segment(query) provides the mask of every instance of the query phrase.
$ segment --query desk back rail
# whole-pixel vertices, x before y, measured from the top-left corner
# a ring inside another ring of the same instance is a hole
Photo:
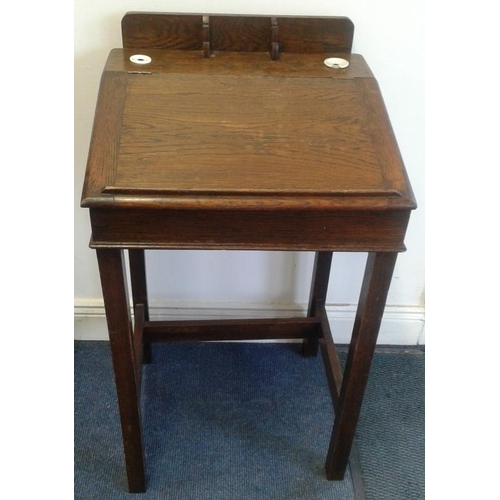
[[[323,17],[317,18],[305,17],[218,15],[128,12],[122,20],[122,39],[124,48],[176,50],[199,50],[206,58],[218,51],[269,52],[272,59],[278,59],[281,52],[310,53],[326,52],[351,53],[354,31],[353,21],[346,17]]]

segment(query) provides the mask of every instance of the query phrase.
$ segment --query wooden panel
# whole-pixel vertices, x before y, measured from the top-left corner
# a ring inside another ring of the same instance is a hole
[[[317,18],[295,17],[248,16],[230,15],[207,15],[210,34],[211,51],[222,51],[269,52],[271,48],[271,33],[272,19],[276,20],[276,36],[279,46],[280,52],[317,53],[327,52],[350,53],[352,46],[354,26],[351,20],[345,17],[329,17]],[[175,14],[131,12],[125,15],[122,21],[122,36],[124,48],[192,50],[202,49],[203,39],[203,14]]]
[[[154,49],[201,50],[203,41],[202,24],[202,15],[185,15],[130,12],[125,15],[122,20],[122,39],[124,48],[143,49]]]
[[[209,16],[210,32],[210,43],[212,51],[235,51],[258,52],[269,52],[271,45],[271,17],[223,16]]]
[[[265,250],[328,250],[351,251],[389,250],[404,251],[403,241],[410,212],[287,212],[256,211],[166,210],[145,210],[91,209],[93,236],[92,247],[109,246],[128,248],[244,249]]]
[[[354,80],[338,80],[334,87],[329,79],[295,79],[221,76],[208,79],[192,75],[131,75],[125,107],[116,176],[105,192],[129,193],[254,194],[266,193],[309,194],[357,194],[387,195],[386,185],[376,153],[376,147],[369,132],[362,100]]]
[[[352,48],[354,30],[354,26],[351,20],[345,17],[319,18],[298,18],[285,17],[278,18],[278,22],[280,51],[285,52],[312,53],[310,52],[333,52],[350,53]]]

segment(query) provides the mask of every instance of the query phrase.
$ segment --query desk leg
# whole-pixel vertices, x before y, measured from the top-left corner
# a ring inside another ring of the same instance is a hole
[[[316,252],[313,270],[312,284],[311,289],[307,317],[313,317],[317,315],[317,305],[324,305],[326,301],[326,297],[327,293],[332,260],[333,252],[324,251],[322,252]],[[304,339],[303,343],[302,352],[304,356],[316,356],[318,351],[318,339]]]
[[[107,321],[114,369],[120,414],[129,492],[146,492],[145,474],[140,417],[139,394],[135,369],[131,325],[123,255],[123,251],[118,249],[97,249],[97,255]]]
[[[369,253],[350,345],[345,367],[338,405],[325,467],[328,479],[343,479],[354,437],[372,359],[396,260],[397,253],[380,253]]]
[[[128,249],[129,256],[132,294],[134,309],[134,311],[137,304],[143,304],[144,308],[144,320],[149,322],[149,313],[147,293],[145,258],[145,254],[143,249]],[[146,364],[150,363],[152,358],[151,345],[150,343],[145,341],[143,344],[143,363]]]

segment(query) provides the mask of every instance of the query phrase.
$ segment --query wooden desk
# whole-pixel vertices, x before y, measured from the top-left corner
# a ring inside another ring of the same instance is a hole
[[[149,14],[133,13],[125,15],[122,25],[124,48],[112,50],[102,76],[81,205],[90,209],[92,232],[91,245],[97,252],[118,394],[129,488],[132,493],[146,490],[139,406],[142,361],[150,357],[150,341],[304,338],[303,354],[315,355],[320,345],[336,415],[325,467],[328,479],[343,479],[397,254],[404,249],[404,238],[411,211],[417,207],[376,81],[362,56],[351,54],[353,26],[348,18],[284,18]],[[149,320],[144,254],[144,249],[224,249],[314,251],[316,256],[308,314],[305,318],[222,321],[157,322]],[[339,363],[324,307],[333,251],[360,251],[369,253],[353,334],[344,374]],[[129,251],[135,326],[130,321],[123,250]],[[350,61],[347,69],[331,69],[323,64],[325,58],[334,56]],[[153,59],[148,65],[133,64],[129,58],[135,54],[145,54]]]

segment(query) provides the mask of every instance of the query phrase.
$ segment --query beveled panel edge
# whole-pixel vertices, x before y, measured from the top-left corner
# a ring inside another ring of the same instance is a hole
[[[114,72],[103,72],[101,78],[94,118],[86,169],[81,198],[81,207],[87,207],[106,200],[110,196],[102,193],[106,186],[112,182],[115,170],[120,138],[125,97],[128,79],[126,74]]]
[[[401,198],[407,200],[407,206],[412,209],[417,209],[417,203],[404,163],[385,104],[378,82],[375,78],[371,79],[363,78],[355,78],[355,82],[363,99],[365,104],[364,108],[371,115],[367,121],[370,127],[373,143],[377,152],[377,156],[380,166],[380,171],[384,178],[384,181],[388,190],[395,190],[400,194]]]

